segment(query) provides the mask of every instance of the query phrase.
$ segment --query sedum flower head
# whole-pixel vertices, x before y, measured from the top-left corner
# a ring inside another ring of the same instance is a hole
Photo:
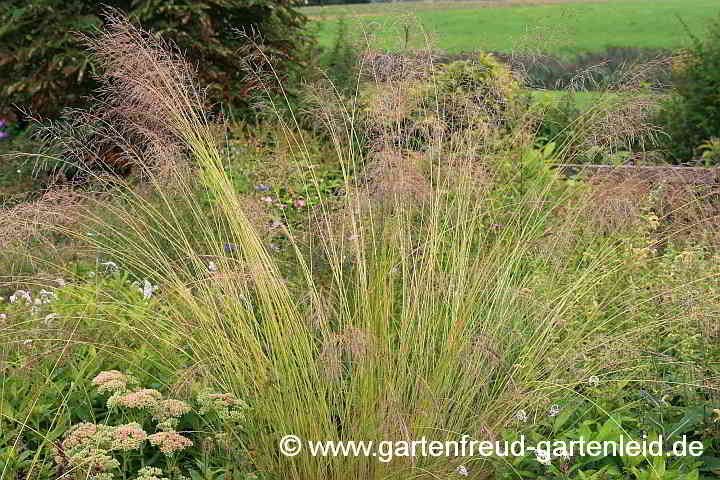
[[[191,406],[185,402],[173,399],[166,399],[157,403],[153,410],[153,419],[159,422],[164,422],[171,419],[176,419],[187,413],[191,410]]]
[[[142,428],[140,424],[132,422],[132,423],[115,427],[112,433],[112,449],[115,450],[124,450],[123,451],[139,449],[147,439],[147,433]]]
[[[73,426],[66,432],[65,439],[62,444],[63,449],[67,452],[72,452],[78,450],[82,450],[89,447],[108,449],[112,441],[112,435],[113,427],[105,425],[99,425],[85,422]]]
[[[117,469],[120,467],[119,461],[110,456],[107,450],[97,448],[87,448],[75,451],[68,456],[71,466],[78,469],[82,472],[92,472],[95,474]]]
[[[158,405],[158,413],[164,415],[164,418],[175,417],[179,417],[189,412],[191,409],[190,405],[185,402],[179,400],[171,399],[161,401]]]
[[[115,394],[109,398],[107,404],[109,408],[120,407],[154,410],[162,399],[161,393],[153,389],[142,389],[122,394]]]
[[[204,415],[211,412],[216,412],[223,420],[242,420],[244,417],[244,410],[249,408],[247,404],[230,393],[213,393],[207,390],[200,393],[197,398],[198,403],[200,406],[199,414]]]
[[[193,445],[192,441],[176,432],[172,431],[163,432],[159,432],[149,436],[148,438],[151,444],[160,448],[161,452],[167,455],[172,455],[174,452],[182,450]]]
[[[180,421],[176,418],[170,418],[160,422],[155,427],[160,431],[175,431]]]
[[[109,371],[104,371],[99,373],[91,382],[97,387],[99,393],[110,392],[116,393],[121,392],[126,392],[128,385],[134,385],[138,383],[134,377],[120,372],[116,370]]]
[[[138,423],[132,423],[115,427],[88,423],[81,423],[71,427],[65,434],[65,438],[61,445],[61,450],[56,449],[55,461],[84,474],[85,478],[112,479],[112,475],[99,475],[103,473],[119,468],[119,462],[110,455],[114,451],[125,451],[139,449],[148,438],[146,433]],[[58,450],[64,452],[59,455]]]
[[[97,473],[88,477],[89,480],[113,480],[116,478],[112,473],[106,472],[102,472],[104,473]]]
[[[161,469],[154,467],[144,467],[138,471],[138,475],[135,480],[169,480],[165,477],[160,477],[163,475],[163,471]]]

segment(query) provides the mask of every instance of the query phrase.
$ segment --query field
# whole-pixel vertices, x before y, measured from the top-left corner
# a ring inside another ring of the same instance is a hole
[[[119,17],[85,45],[100,65],[104,89],[64,120],[0,130],[0,316],[0,480],[717,480],[720,476],[720,197],[717,184],[680,183],[643,174],[632,166],[595,177],[559,175],[562,164],[670,163],[657,110],[676,92],[640,75],[588,91],[532,89],[492,55],[444,65],[422,56],[366,55],[368,64],[401,68],[376,68],[371,77],[357,76],[356,51],[342,42],[330,57],[285,91],[268,91],[252,117],[219,116],[185,54]],[[398,20],[393,12],[411,7],[448,50],[511,50],[537,34],[562,33],[552,52],[571,54],[619,43],[629,47],[676,48],[686,37],[673,12],[698,29],[714,4],[705,0],[560,4],[546,0],[534,7],[520,2],[430,3],[309,8],[328,46],[342,12]],[[417,30],[411,30],[410,46],[422,44]]]
[[[641,48],[676,49],[686,44],[689,38],[682,21],[693,31],[702,31],[710,13],[717,5],[716,0],[618,0],[603,2],[552,2],[542,1],[529,5],[522,2],[415,2],[368,4],[348,6],[307,7],[301,10],[314,21],[321,44],[328,46],[332,43],[338,19],[343,18],[350,24],[375,34],[379,46],[393,49],[402,48],[405,43],[405,25],[409,25],[407,46],[414,48],[424,48],[427,44],[426,35],[431,36],[433,47],[450,52],[487,51],[513,52],[542,50],[565,55],[601,50],[609,46],[629,46]]]

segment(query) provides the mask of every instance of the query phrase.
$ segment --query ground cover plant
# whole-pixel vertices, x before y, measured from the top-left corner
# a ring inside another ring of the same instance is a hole
[[[713,478],[720,458],[717,202],[715,191],[632,178],[581,183],[560,180],[549,167],[584,150],[550,140],[538,145],[536,134],[541,109],[528,108],[523,90],[509,70],[490,56],[481,57],[483,68],[464,62],[437,67],[428,51],[414,52],[417,62],[402,70],[369,70],[362,91],[349,99],[325,82],[311,85],[295,118],[278,105],[265,104],[276,120],[263,126],[221,125],[208,112],[193,68],[178,51],[111,14],[106,32],[87,42],[105,87],[94,107],[75,111],[70,125],[45,124],[43,139],[53,145],[93,149],[81,140],[95,129],[134,166],[134,178],[102,174],[83,163],[85,154],[46,159],[86,171],[86,183],[66,202],[44,197],[3,210],[1,316],[3,381],[0,416],[5,478],[181,479],[579,478],[676,479]],[[306,440],[458,440],[466,434],[477,440],[512,439],[524,433],[534,440],[684,435],[703,443],[702,457],[588,457],[536,454],[522,458],[396,457],[387,463],[365,456],[282,456],[278,443],[287,434]],[[578,128],[574,145],[614,148]],[[128,131],[142,139],[143,150],[128,141]]]

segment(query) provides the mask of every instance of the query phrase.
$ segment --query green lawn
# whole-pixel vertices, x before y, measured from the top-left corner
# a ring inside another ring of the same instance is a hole
[[[531,5],[514,4],[506,2],[469,2],[368,4],[347,6],[308,7],[301,10],[313,19],[312,29],[316,29],[320,44],[331,45],[339,18],[345,18],[354,25],[376,33],[379,46],[387,48],[402,48],[407,30],[403,26],[410,22],[408,47],[420,47],[426,45],[424,32],[431,34],[437,48],[451,52],[486,50],[507,52],[540,47],[555,53],[571,55],[578,52],[601,50],[608,46],[627,46],[657,48],[679,48],[688,42],[688,36],[678,16],[696,33],[702,33],[709,18],[720,12],[720,5],[717,0],[643,0],[569,3],[541,2],[547,4]]]

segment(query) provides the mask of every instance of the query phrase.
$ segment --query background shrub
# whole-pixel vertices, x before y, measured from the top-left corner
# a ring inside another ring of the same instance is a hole
[[[81,105],[84,97],[98,86],[93,77],[93,64],[74,32],[89,33],[106,23],[102,13],[106,6],[117,9],[147,29],[177,44],[192,64],[203,66],[198,73],[201,83],[207,86],[211,100],[234,106],[246,106],[248,94],[256,86],[242,68],[247,56],[238,54],[238,50],[249,43],[238,33],[243,30],[253,34],[263,45],[264,53],[273,59],[275,70],[282,76],[291,73],[293,66],[302,63],[303,53],[310,41],[304,30],[306,18],[292,8],[288,0],[196,0],[138,0],[110,0],[101,3],[87,0],[8,0],[0,11],[0,78],[4,79],[0,89],[0,117],[17,114],[11,110],[14,103],[41,115],[54,116],[64,107]]]
[[[580,119],[582,112],[578,106],[573,92],[569,91],[558,101],[551,101],[546,107],[537,131],[537,136],[540,141],[544,143],[551,141],[564,145],[571,141],[574,134],[573,125]]]
[[[655,88],[665,88],[671,81],[669,69],[665,67],[664,59],[672,56],[670,51],[661,48],[618,47],[608,47],[604,50],[582,53],[570,59],[566,59],[553,55],[503,55],[498,57],[524,74],[527,84],[532,88],[551,89],[598,90],[625,83],[630,77],[639,74],[638,70],[642,68],[643,80]]]
[[[564,57],[551,53],[535,54],[491,52],[494,57],[509,66],[514,71],[521,75],[528,87],[536,89],[567,89],[579,91],[592,90],[601,90],[622,85],[630,80],[635,80],[639,77],[654,89],[665,89],[671,84],[671,73],[667,63],[673,52],[666,49],[635,47],[609,46],[603,50],[584,52],[571,57]],[[468,53],[439,54],[436,63],[450,63],[454,61],[472,59],[474,54]]]
[[[673,69],[674,94],[664,105],[660,113],[658,122],[668,134],[665,147],[675,163],[687,162],[700,155],[700,146],[711,138],[720,136],[720,66],[720,15],[711,23],[705,38],[701,39],[693,36],[693,42],[689,51],[676,62]]]
[[[456,121],[457,109],[462,109],[461,103],[467,100],[475,104],[482,104],[487,110],[487,114],[493,117],[497,117],[505,111],[517,92],[519,86],[506,67],[489,54],[481,54],[476,57],[474,62],[466,61],[454,62],[446,66],[441,67],[436,79],[436,84],[439,96],[439,100],[442,104],[441,109],[446,120]]]
[[[412,58],[404,63],[378,68],[383,73],[376,85],[367,87],[360,98],[362,124],[364,133],[376,148],[389,141],[395,146],[417,150],[423,150],[427,148],[431,139],[442,133],[458,140],[465,135],[482,134],[484,146],[490,143],[489,138],[507,131],[510,125],[516,104],[520,96],[520,86],[507,67],[489,54],[478,54],[471,60],[458,61],[443,65],[434,65],[430,59]],[[375,72],[378,65],[370,65]],[[387,69],[394,71],[387,75]]]
[[[348,95],[352,95],[355,91],[357,87],[359,61],[358,46],[353,44],[347,23],[344,18],[339,18],[335,38],[331,48],[326,51],[320,51],[320,68],[325,71],[329,79],[339,92]]]

